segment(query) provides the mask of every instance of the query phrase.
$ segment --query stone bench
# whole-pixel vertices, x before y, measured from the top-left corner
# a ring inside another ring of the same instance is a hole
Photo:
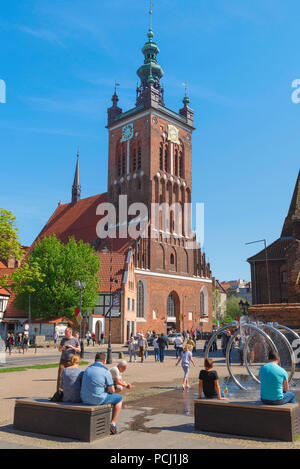
[[[287,404],[279,406],[264,405],[261,401],[250,401],[246,402],[236,401],[223,401],[216,399],[197,399],[194,401],[195,413],[195,429],[209,432],[261,438],[283,441],[294,441],[300,433],[298,415],[298,404]]]
[[[22,431],[41,434],[57,436],[90,442],[110,435],[110,423],[111,405],[91,406],[82,404],[58,402],[51,402],[45,399],[21,399],[15,401],[14,422],[14,428]]]

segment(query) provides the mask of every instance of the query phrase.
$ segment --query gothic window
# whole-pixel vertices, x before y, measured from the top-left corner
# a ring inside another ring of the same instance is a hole
[[[133,171],[136,171],[137,167],[137,160],[136,149],[134,149],[133,152]]]
[[[175,176],[178,176],[178,151],[176,148],[175,153]]]
[[[117,167],[118,168],[117,171],[117,175],[120,176],[121,174],[121,157],[119,154],[118,158],[118,162]]]
[[[144,313],[144,286],[142,282],[143,281],[139,281],[137,287],[137,317],[140,318],[144,318],[145,314]]]
[[[286,271],[282,271],[281,274],[281,282],[282,284],[286,284],[287,282],[287,273]]]
[[[174,254],[172,253],[170,257],[170,264],[173,265],[174,265]]]
[[[183,156],[183,152],[180,152],[179,161],[179,175],[180,177],[184,177],[184,165]]]
[[[200,293],[200,317],[207,317],[208,315],[208,293],[206,287],[203,287]]]
[[[138,148],[138,158],[137,169],[141,169],[141,148]]]
[[[164,163],[164,169],[167,173],[168,171],[168,147],[166,144],[165,148]]]
[[[125,153],[123,153],[122,158],[122,175],[125,175],[126,169],[126,160]]]
[[[170,317],[175,317],[175,300],[173,295],[171,293],[168,297],[167,304],[167,316]]]
[[[163,170],[163,146],[161,143],[160,148],[160,170]]]

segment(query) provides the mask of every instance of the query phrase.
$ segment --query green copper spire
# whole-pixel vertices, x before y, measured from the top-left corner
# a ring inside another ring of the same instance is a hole
[[[150,22],[149,29],[147,35],[149,40],[143,45],[142,52],[144,56],[144,63],[137,71],[137,75],[140,77],[142,86],[147,86],[148,83],[153,83],[153,81],[159,84],[160,79],[163,77],[164,73],[161,67],[157,63],[157,54],[159,53],[159,49],[157,45],[153,40],[154,34],[152,30],[152,8],[153,4],[150,1],[150,12],[149,10],[150,18]],[[147,81],[150,79],[150,82]]]
[[[185,88],[185,95],[183,99],[183,101],[184,105],[188,105],[190,102],[190,100],[188,96],[187,95],[187,84],[185,83],[183,83],[183,85]]]

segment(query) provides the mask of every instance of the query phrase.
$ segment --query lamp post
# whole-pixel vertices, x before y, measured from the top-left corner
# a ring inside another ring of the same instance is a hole
[[[82,317],[81,311],[82,307],[82,292],[86,286],[86,283],[82,281],[75,281],[75,285],[80,291],[80,316]],[[81,320],[80,325],[80,340],[82,337],[82,331]]]
[[[268,303],[271,304],[270,285],[269,276],[268,257],[267,252],[267,248],[266,239],[262,239],[264,240],[259,240],[246,243],[245,243],[246,245],[253,244],[257,243],[262,242],[264,243],[265,251],[265,257],[266,269],[267,281],[268,299]],[[255,277],[255,289],[256,287],[256,275]],[[257,297],[256,300],[257,302]]]
[[[118,279],[113,279],[112,274],[112,252],[113,254],[112,238],[110,238],[110,297],[109,318],[109,332],[108,341],[107,356],[106,363],[108,364],[112,364],[112,356],[111,339],[112,319],[112,314],[111,316],[113,303],[112,300],[112,288],[113,282],[118,283]],[[108,249],[106,243],[104,247],[101,252],[108,253]]]

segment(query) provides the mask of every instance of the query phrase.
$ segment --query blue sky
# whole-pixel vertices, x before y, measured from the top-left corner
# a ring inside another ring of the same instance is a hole
[[[278,237],[287,212],[299,169],[300,137],[300,105],[291,103],[292,81],[300,77],[299,22],[299,3],[295,0],[174,0],[154,0],[153,28],[160,51],[158,60],[164,71],[165,100],[168,107],[178,111],[184,94],[182,83],[187,80],[191,106],[195,111],[195,131],[193,139],[193,202],[205,202],[205,249],[215,276],[220,279],[250,278],[250,270],[245,260],[260,249],[261,245],[245,246],[245,242],[265,238],[269,243]],[[38,0],[2,2],[0,19],[1,49],[0,79],[5,80],[7,88],[7,104],[0,104],[0,145],[1,167],[0,205],[16,214],[22,243],[29,246],[60,201],[69,202],[74,173],[77,147],[80,147],[80,171],[83,197],[107,191],[107,147],[106,110],[110,105],[115,79],[121,84],[119,89],[120,105],[124,111],[134,106],[137,79],[136,70],[142,63],[141,49],[146,39],[149,4],[148,0]]]

